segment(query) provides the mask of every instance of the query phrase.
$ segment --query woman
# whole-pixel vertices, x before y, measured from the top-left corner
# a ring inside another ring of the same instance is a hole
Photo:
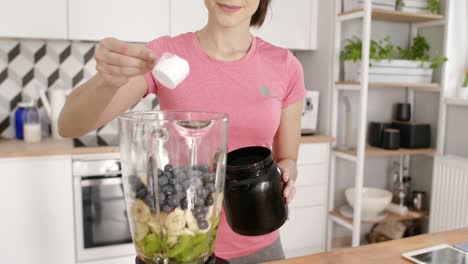
[[[164,37],[153,40],[144,46],[126,43],[110,38],[102,40],[95,54],[97,74],[70,94],[60,116],[59,127],[61,135],[65,137],[78,137],[101,126],[127,110],[148,93],[156,93],[162,110],[176,110],[222,112],[229,115],[229,151],[245,146],[262,145],[273,149],[275,158],[282,170],[284,180],[287,184],[283,194],[289,203],[295,194],[294,184],[297,173],[296,161],[300,136],[300,118],[305,91],[302,68],[299,62],[289,51],[279,48],[251,35],[250,30],[251,26],[262,26],[270,0],[204,0],[209,14],[207,25],[197,32],[192,32],[173,37]],[[230,229],[223,214],[219,229],[216,244],[215,253],[220,257],[229,259],[231,263],[255,263],[284,258],[279,238],[278,231],[263,236],[253,237],[240,236]],[[171,52],[187,60],[191,66],[190,74],[185,81],[173,90],[167,88],[153,78],[151,72],[158,58],[165,52]]]

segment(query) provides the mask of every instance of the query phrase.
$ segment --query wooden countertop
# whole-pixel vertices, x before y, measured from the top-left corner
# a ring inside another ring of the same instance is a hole
[[[28,143],[18,140],[0,140],[0,158],[29,157],[38,156],[61,155],[70,155],[93,154],[114,153],[119,151],[119,147],[85,147],[75,148],[73,145],[73,140],[69,139],[58,140],[50,138],[47,138],[37,143]]]
[[[349,264],[376,264],[374,263],[385,264],[412,263],[402,258],[400,254],[407,252],[416,250],[441,244],[448,244],[452,245],[461,243],[468,242],[468,228],[438,233],[424,235],[408,238],[375,244],[354,248],[339,249],[334,251],[316,254],[279,261],[268,262],[268,264]]]
[[[27,143],[17,140],[6,140],[4,139],[0,140],[0,158],[28,157],[37,156],[60,155],[71,155],[94,154],[114,153],[119,151],[119,147],[83,147],[75,148],[71,139],[56,140],[51,138],[47,138],[37,143]],[[301,138],[301,144],[307,144],[333,142],[333,138],[325,136],[305,136]]]

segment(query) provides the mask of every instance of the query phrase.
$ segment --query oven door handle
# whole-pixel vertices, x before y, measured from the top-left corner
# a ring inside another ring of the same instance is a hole
[[[121,177],[117,177],[119,178],[112,178],[94,179],[87,179],[81,180],[81,186],[85,187],[111,185],[115,185],[122,184],[123,182]]]

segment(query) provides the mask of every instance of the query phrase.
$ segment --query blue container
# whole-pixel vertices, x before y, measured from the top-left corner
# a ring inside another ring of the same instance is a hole
[[[29,107],[33,106],[32,102],[27,103],[25,102],[20,102],[18,105],[17,109],[15,112],[15,124],[16,138],[20,140],[24,139],[23,127],[24,123],[24,110]]]

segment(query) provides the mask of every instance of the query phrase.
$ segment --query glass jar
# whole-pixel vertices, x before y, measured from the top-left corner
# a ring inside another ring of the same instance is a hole
[[[39,114],[39,112],[36,106],[32,103],[32,104],[25,108],[23,112],[23,127],[24,141],[27,142],[32,143],[41,141],[42,136],[41,127],[41,122]]]
[[[227,147],[227,118],[224,114],[196,112],[158,111],[160,112],[130,112],[119,117],[120,135],[120,147],[125,196],[132,236],[140,262],[149,263],[206,263],[213,255],[214,243],[222,209]]]
[[[225,205],[226,217],[230,226],[236,233],[247,236],[254,236],[267,234],[276,230],[282,226],[287,219],[288,215],[288,208],[283,194],[284,184],[282,180],[280,169],[274,161],[270,149],[263,147],[246,147],[228,153],[227,160],[227,167],[225,193]]]
[[[19,102],[15,111],[15,135],[17,139],[22,140],[23,140],[24,136],[24,132],[23,128],[24,124],[24,110],[28,107],[32,106],[33,105],[32,102]]]

